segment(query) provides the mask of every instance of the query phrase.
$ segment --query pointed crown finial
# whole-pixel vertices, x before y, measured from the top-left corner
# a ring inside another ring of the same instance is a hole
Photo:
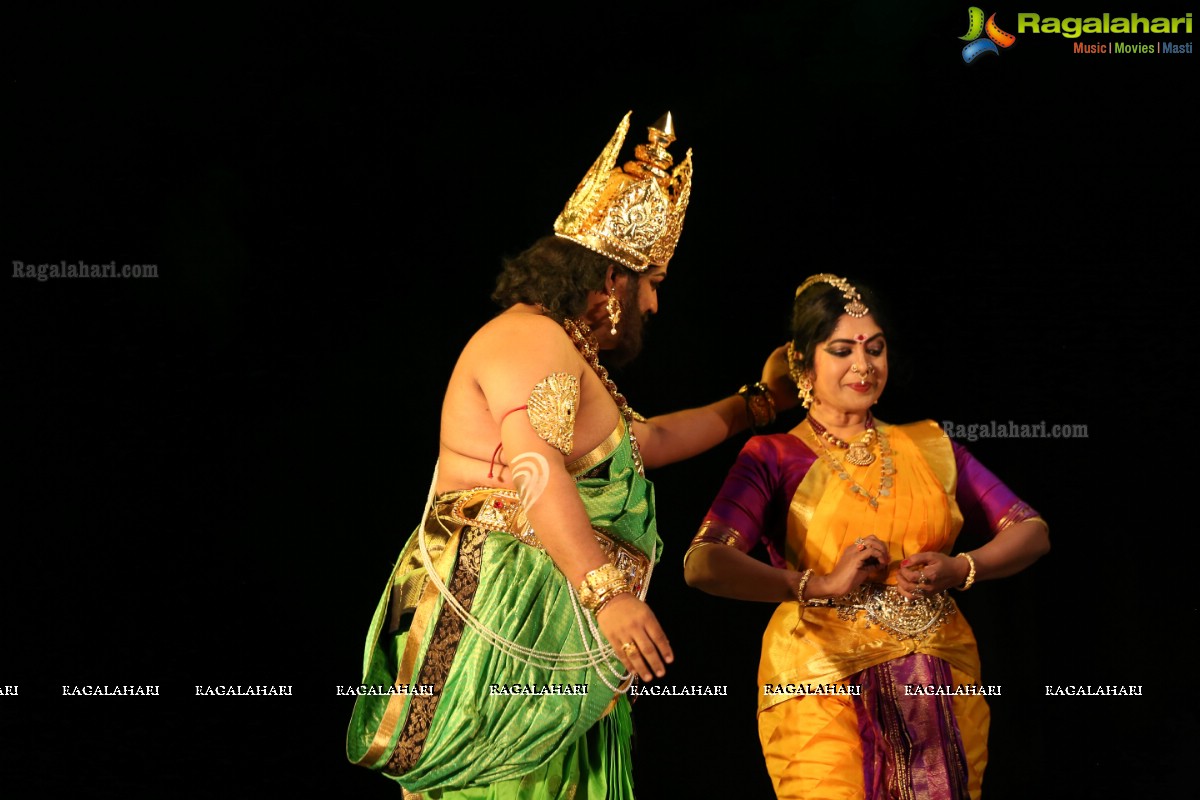
[[[628,131],[631,112],[627,112],[608,143],[579,184],[554,223],[554,232],[638,272],[646,271],[651,265],[666,266],[676,248],[690,197],[692,170],[692,152],[688,150],[682,162],[673,168],[673,156],[666,150],[675,140],[674,121],[669,111],[648,128],[648,141],[635,147],[635,157],[620,167],[614,166]]]

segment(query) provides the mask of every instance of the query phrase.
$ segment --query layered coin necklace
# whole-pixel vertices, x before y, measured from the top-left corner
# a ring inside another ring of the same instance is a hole
[[[640,475],[644,475],[644,467],[638,443],[633,431],[632,422],[637,421],[645,421],[643,417],[631,408],[623,395],[609,376],[607,369],[599,363],[599,347],[596,339],[585,326],[575,319],[565,318],[562,323],[572,342],[612,397],[625,421],[628,430],[634,464]]]
[[[857,442],[849,443],[829,433],[829,431],[809,414],[806,418],[816,435],[816,439],[822,450],[824,456],[840,479],[849,482],[851,491],[865,497],[872,508],[878,508],[879,498],[890,496],[895,472],[891,449],[886,433],[875,427],[873,418],[868,416],[866,433]],[[852,479],[847,469],[833,454],[826,442],[847,450],[846,461],[856,466],[867,466],[874,462],[876,456],[871,452],[870,445],[877,438],[879,443],[881,463],[880,485],[874,494]]]

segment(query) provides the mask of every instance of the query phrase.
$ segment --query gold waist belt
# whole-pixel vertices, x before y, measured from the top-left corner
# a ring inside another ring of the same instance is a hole
[[[521,508],[518,493],[512,490],[482,487],[462,492],[455,498],[448,515],[457,522],[488,530],[508,533],[522,543],[543,551],[544,547],[527,521]],[[649,559],[646,554],[594,527],[593,534],[608,560],[625,574],[631,589],[638,597],[642,597],[646,577],[649,572]]]
[[[913,639],[921,640],[934,633],[950,614],[955,613],[955,605],[946,591],[924,596],[919,596],[911,600],[903,596],[895,585],[869,584],[862,585],[853,591],[838,598],[821,598],[804,601],[804,605],[810,607],[829,607],[838,609],[838,617],[849,622],[855,620],[859,612],[864,612],[868,625],[873,624],[900,640]]]

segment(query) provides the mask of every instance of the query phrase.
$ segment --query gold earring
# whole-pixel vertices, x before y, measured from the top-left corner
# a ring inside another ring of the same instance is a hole
[[[814,400],[812,392],[813,388],[812,380],[805,374],[797,383],[798,387],[798,397],[806,410],[810,408]]]
[[[617,325],[621,316],[621,307],[619,302],[615,296],[610,292],[606,305],[606,310],[610,321],[611,327],[610,332],[612,336],[617,336]]]

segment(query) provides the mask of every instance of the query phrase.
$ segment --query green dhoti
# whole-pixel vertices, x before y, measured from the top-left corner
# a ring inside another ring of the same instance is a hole
[[[423,525],[410,537],[375,613],[364,658],[364,687],[386,687],[385,692],[358,695],[347,738],[347,755],[352,762],[385,773],[409,791],[430,798],[632,797],[629,706],[620,690],[623,667],[607,647],[590,613],[580,608],[572,590],[525,522],[514,492],[480,489],[443,494],[432,503]],[[623,424],[603,449],[569,465],[599,541],[613,562],[628,572],[631,585],[644,585],[659,550],[651,484],[636,470]]]

